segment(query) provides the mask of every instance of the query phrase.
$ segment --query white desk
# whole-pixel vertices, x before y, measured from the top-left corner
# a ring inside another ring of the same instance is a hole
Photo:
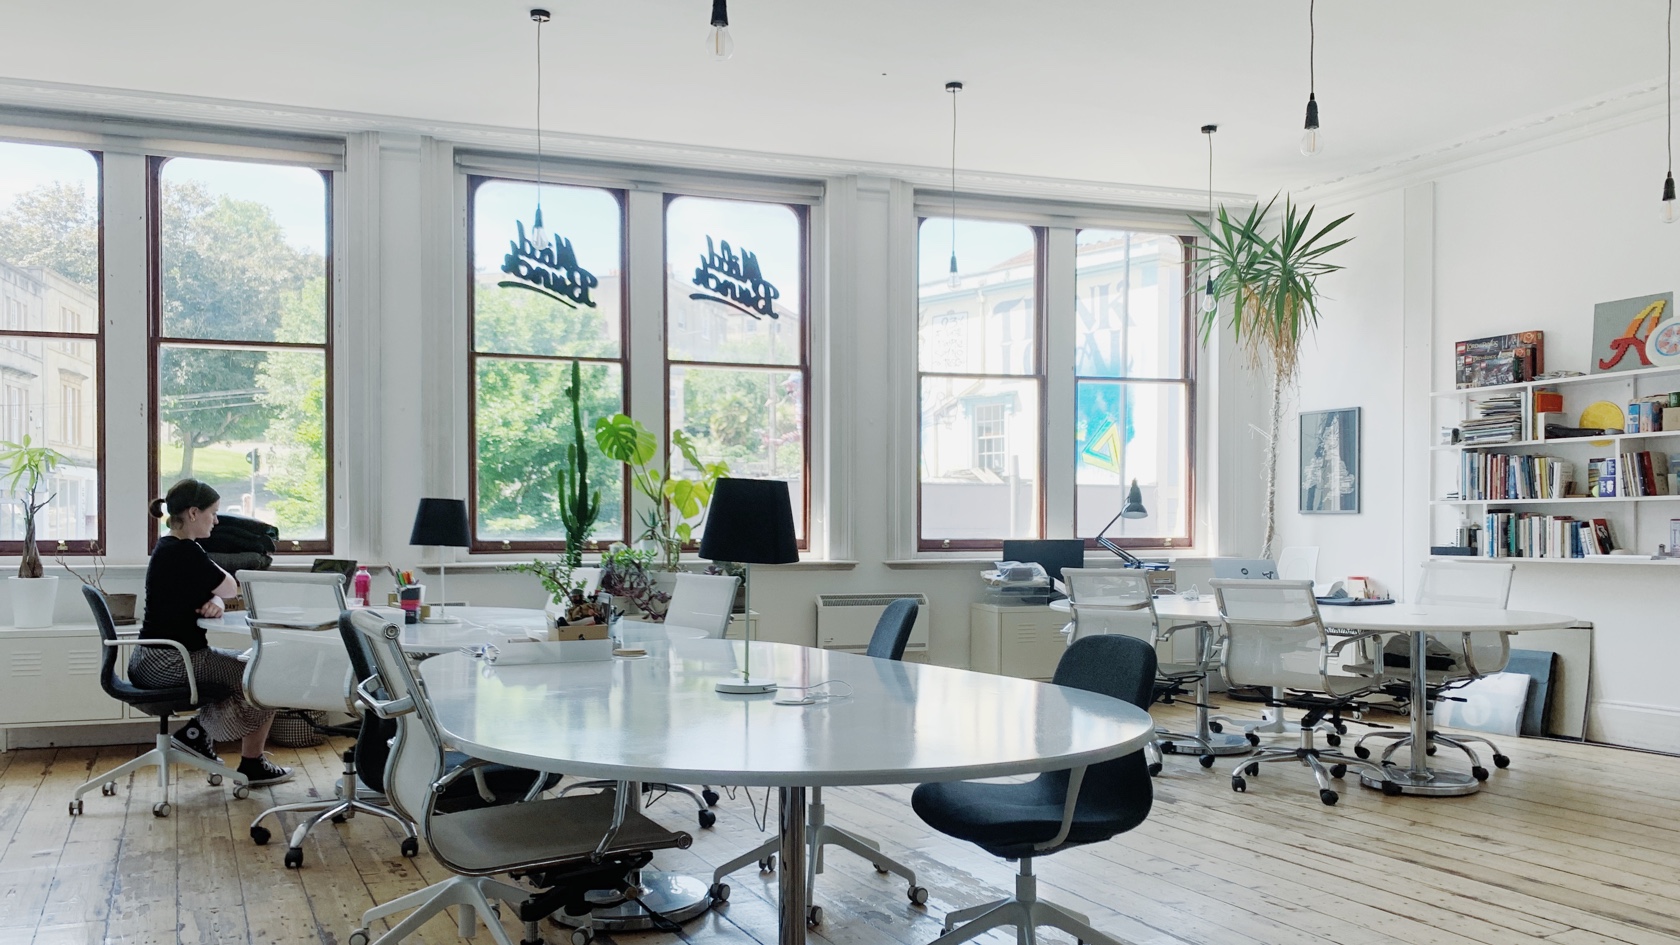
[[[1086,765],[1141,750],[1154,727],[1145,711],[1106,696],[1036,682],[775,643],[746,644],[727,640],[681,640],[651,645],[649,658],[489,667],[462,654],[446,654],[421,664],[420,673],[447,741],[473,756],[524,767],[611,780],[775,786],[780,792],[780,944],[805,943],[805,808],[807,787],[939,781],[1014,775]],[[775,706],[772,695],[723,695],[712,684],[735,670],[747,644],[753,646],[753,664],[786,686],[842,679],[854,689],[851,697],[813,706]]]

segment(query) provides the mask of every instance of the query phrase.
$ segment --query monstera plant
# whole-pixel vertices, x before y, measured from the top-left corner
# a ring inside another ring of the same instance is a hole
[[[652,543],[658,552],[661,566],[668,571],[678,570],[682,546],[693,538],[695,528],[701,523],[717,480],[730,474],[726,462],[702,462],[691,438],[681,429],[672,431],[670,443],[696,475],[673,475],[671,455],[667,454],[663,468],[657,466],[658,439],[638,421],[622,413],[595,420],[594,429],[596,441],[604,456],[625,464],[630,469],[633,487],[652,503],[639,513],[644,529],[637,540]],[[673,524],[673,511],[682,519]]]

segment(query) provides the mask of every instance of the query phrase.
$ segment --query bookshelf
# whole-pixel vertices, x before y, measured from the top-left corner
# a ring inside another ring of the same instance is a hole
[[[1440,391],[1431,394],[1432,434],[1443,428],[1482,426],[1485,436],[1511,436],[1496,442],[1443,443],[1437,434],[1430,448],[1431,545],[1454,545],[1461,526],[1486,527],[1490,514],[1505,511],[1521,519],[1530,543],[1551,543],[1551,554],[1559,554],[1558,541],[1569,539],[1569,527],[1560,520],[1605,521],[1617,548],[1630,553],[1581,557],[1467,556],[1431,556],[1463,561],[1491,560],[1584,566],[1597,564],[1680,566],[1680,559],[1652,560],[1659,544],[1670,544],[1670,519],[1680,519],[1680,494],[1620,495],[1600,498],[1583,494],[1590,462],[1641,452],[1669,455],[1680,454],[1680,428],[1587,437],[1546,438],[1539,428],[1535,408],[1535,392],[1554,392],[1562,396],[1561,422],[1575,427],[1587,405],[1606,400],[1625,411],[1631,402],[1680,390],[1680,367],[1656,367],[1617,372]],[[1481,481],[1472,475],[1466,482],[1465,469],[1494,465],[1542,465],[1540,458],[1569,464],[1571,494],[1540,498],[1461,498],[1460,491],[1471,492]],[[1489,426],[1498,427],[1503,419],[1505,434],[1485,432]],[[1654,489],[1669,487],[1669,483],[1646,482]],[[1484,417],[1486,407],[1492,407],[1494,418]]]

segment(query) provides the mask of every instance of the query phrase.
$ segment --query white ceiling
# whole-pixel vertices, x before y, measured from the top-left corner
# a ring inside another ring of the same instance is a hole
[[[1665,0],[1418,0],[1382,3],[1328,0],[1318,8],[1317,84],[1328,150],[1311,160],[1297,152],[1307,90],[1307,0],[1038,0],[851,0],[730,0],[735,58],[716,63],[705,52],[710,0],[550,0],[554,21],[544,28],[545,130],[836,159],[940,167],[949,161],[949,79],[964,80],[958,160],[964,170],[1200,189],[1207,179],[1202,123],[1218,122],[1218,189],[1257,193],[1342,177],[1660,79]],[[529,129],[533,122],[534,30],[525,0],[304,0],[259,4],[209,0],[83,0],[73,4],[0,0],[7,35],[0,77],[178,94],[414,119]]]

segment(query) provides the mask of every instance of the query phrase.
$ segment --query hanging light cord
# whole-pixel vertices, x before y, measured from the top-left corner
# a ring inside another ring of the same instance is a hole
[[[956,207],[956,159],[957,137],[957,95],[961,87],[950,89],[952,100],[951,176],[951,242],[953,257],[955,253]]]
[[[537,204],[540,209],[542,180],[543,180],[542,167],[543,160],[541,132],[542,97],[542,73],[541,36],[542,18],[537,18],[536,67],[537,85],[536,92],[537,112],[536,119],[537,141]]]
[[[1208,144],[1208,211],[1211,228],[1213,216],[1213,133],[1206,133]]]
[[[1316,95],[1315,67],[1316,36],[1314,8],[1316,0],[1309,0],[1309,95]]]
[[[1667,72],[1666,76],[1667,90],[1667,136],[1666,140],[1668,161],[1668,172],[1672,176],[1673,166],[1673,99],[1672,95],[1673,83],[1673,0],[1668,1],[1666,42],[1667,40]]]

